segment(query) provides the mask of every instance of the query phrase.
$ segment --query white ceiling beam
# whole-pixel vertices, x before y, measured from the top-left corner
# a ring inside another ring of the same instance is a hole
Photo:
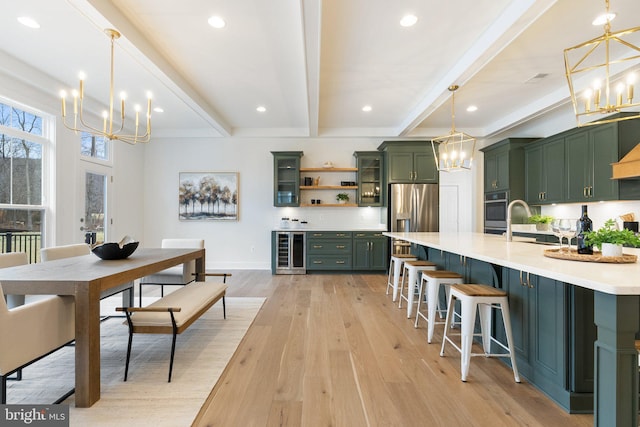
[[[493,59],[558,0],[514,0],[485,32],[444,76],[441,80],[426,93],[419,104],[410,112],[397,129],[397,135],[402,136],[407,136],[450,97],[449,86],[455,84],[462,86]]]
[[[308,118],[309,136],[314,137],[318,136],[320,102],[319,98],[320,86],[320,66],[321,38],[322,0],[301,0],[302,19],[304,42],[304,52],[306,71],[306,77]]]
[[[100,28],[105,29],[107,24],[116,27],[123,37],[118,43],[126,50],[166,87],[207,123],[211,126],[222,136],[231,136],[232,128],[221,116],[193,87],[184,77],[142,34],[109,0],[67,0],[91,21]]]

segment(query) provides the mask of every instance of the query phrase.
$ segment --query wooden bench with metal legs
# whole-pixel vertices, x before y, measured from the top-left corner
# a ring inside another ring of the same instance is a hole
[[[226,283],[194,282],[180,288],[158,300],[146,307],[119,307],[115,310],[125,312],[129,329],[129,335],[124,377],[124,381],[127,381],[133,333],[166,334],[172,334],[172,343],[168,378],[168,382],[171,382],[176,340],[178,334],[182,333],[204,313],[218,301],[222,298],[223,308],[223,316],[226,320],[226,311],[225,296],[227,287]],[[206,276],[230,276],[230,274],[216,274],[210,273]]]

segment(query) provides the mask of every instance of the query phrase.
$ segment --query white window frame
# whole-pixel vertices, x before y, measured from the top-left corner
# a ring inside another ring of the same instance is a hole
[[[41,205],[35,205],[11,204],[0,203],[0,208],[5,209],[37,209],[42,210],[44,218],[41,227],[41,244],[44,248],[49,240],[53,238],[54,225],[51,204],[54,199],[54,183],[55,185],[53,150],[52,148],[55,142],[55,116],[7,98],[0,96],[0,103],[41,117],[42,121],[42,135],[33,134],[8,126],[0,124],[0,132],[13,138],[25,139],[35,143],[39,143],[42,147],[42,162]]]

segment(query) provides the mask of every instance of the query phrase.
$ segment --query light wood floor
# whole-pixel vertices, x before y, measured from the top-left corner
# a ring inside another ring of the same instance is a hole
[[[459,355],[450,346],[445,357],[440,357],[441,326],[437,327],[433,343],[427,345],[425,323],[414,330],[413,321],[406,318],[406,311],[397,307],[385,293],[386,275],[329,275],[273,276],[267,271],[235,272],[229,283],[229,296],[267,296],[267,300],[195,421],[194,426],[500,426],[593,426],[593,415],[569,415],[527,382],[515,383],[510,368],[497,359],[473,358],[467,383],[460,381]]]

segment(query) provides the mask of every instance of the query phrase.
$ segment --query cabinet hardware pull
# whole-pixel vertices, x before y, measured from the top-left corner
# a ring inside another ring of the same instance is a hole
[[[345,261],[336,261],[336,264],[345,264]]]
[[[322,235],[322,233],[314,233],[313,236],[316,237],[321,237]]]
[[[344,249],[345,247],[345,245],[336,245],[336,248],[339,249]]]
[[[356,233],[356,237],[362,237],[366,235],[362,233],[358,233],[357,235]]]
[[[337,233],[336,236],[339,237],[343,237],[346,235],[343,233]]]
[[[583,187],[583,197],[586,198],[588,197],[587,192],[587,187]]]
[[[591,185],[589,188],[589,196],[592,197],[593,197],[593,188]]]
[[[530,274],[531,273],[527,272],[527,283],[529,288],[533,288],[533,286],[530,281]]]
[[[322,261],[314,260],[313,263],[316,264],[321,264],[324,262]]]
[[[520,282],[521,286],[525,286],[523,281],[522,270],[520,270],[519,274]]]
[[[313,248],[318,249],[323,247],[323,245],[314,245]]]

